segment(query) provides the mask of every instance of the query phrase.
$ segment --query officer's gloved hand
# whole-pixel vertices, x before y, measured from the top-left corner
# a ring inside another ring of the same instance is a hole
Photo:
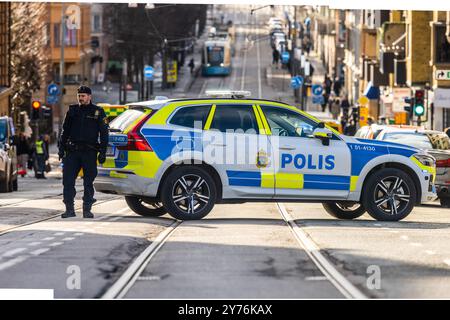
[[[59,150],[58,154],[59,160],[63,159],[65,154],[64,150]]]
[[[106,154],[104,152],[100,152],[98,155],[98,161],[101,165],[102,164],[106,161]]]

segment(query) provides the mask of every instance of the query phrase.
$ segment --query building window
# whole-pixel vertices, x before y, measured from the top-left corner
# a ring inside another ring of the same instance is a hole
[[[101,31],[101,24],[100,15],[97,14],[93,16],[93,20],[92,31],[93,32],[97,33]]]
[[[446,26],[436,26],[436,41],[435,46],[436,44],[435,62],[438,63],[450,63],[450,44],[447,40],[446,35],[445,37]]]
[[[77,31],[76,29],[70,30],[66,28],[65,27],[65,31],[64,44],[66,46],[73,47],[77,46]],[[55,47],[59,47],[60,45],[60,35],[61,25],[59,24],[54,24],[54,41]]]

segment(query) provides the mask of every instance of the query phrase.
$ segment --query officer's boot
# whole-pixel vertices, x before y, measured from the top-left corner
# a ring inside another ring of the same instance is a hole
[[[73,204],[66,204],[66,210],[61,216],[61,218],[67,218],[74,217],[76,216]]]
[[[94,216],[92,212],[91,211],[92,204],[83,204],[83,217],[86,218],[94,218]]]

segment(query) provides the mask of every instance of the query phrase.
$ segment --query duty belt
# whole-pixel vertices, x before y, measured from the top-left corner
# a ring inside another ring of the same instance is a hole
[[[67,145],[67,150],[70,151],[90,151],[95,150],[93,151],[98,151],[98,147],[90,144],[78,142],[69,142]]]

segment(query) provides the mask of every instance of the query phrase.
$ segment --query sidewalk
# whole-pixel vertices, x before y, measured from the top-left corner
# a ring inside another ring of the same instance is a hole
[[[295,102],[294,91],[290,86],[291,76],[288,69],[283,69],[280,63],[278,69],[273,65],[266,67],[266,78],[269,86],[271,86],[277,91],[277,95],[276,99],[281,102],[287,103],[300,108],[300,102]],[[312,84],[322,84],[324,80],[325,70],[319,58],[312,52],[308,57],[309,60],[313,66],[314,72],[312,79]],[[324,112],[321,111],[321,106],[317,104],[312,104],[312,97],[307,97],[306,104],[306,111],[315,116],[322,119],[332,118],[331,114],[328,111]]]

